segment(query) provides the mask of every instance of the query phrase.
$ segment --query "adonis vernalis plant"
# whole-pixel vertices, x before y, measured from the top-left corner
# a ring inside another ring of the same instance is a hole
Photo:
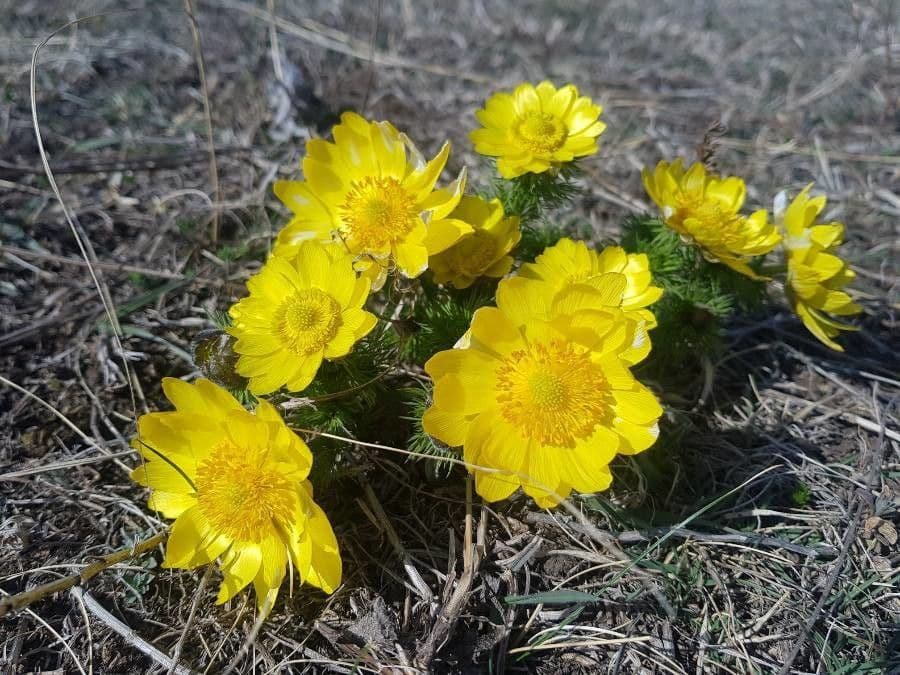
[[[324,359],[332,360],[348,355],[354,344],[375,328],[377,317],[361,308],[369,296],[370,279],[358,276],[353,267],[353,257],[339,244],[321,244],[316,241],[305,241],[292,254],[272,255],[258,274],[246,282],[250,295],[232,306],[229,313],[233,321],[229,331],[237,340],[233,349],[239,356],[236,366],[237,373],[249,379],[249,391],[256,395],[269,394],[284,386],[291,392],[302,391],[311,383]]]
[[[761,307],[771,282],[783,283],[790,305],[811,333],[832,349],[843,349],[833,338],[852,327],[833,318],[861,312],[845,289],[854,274],[835,252],[843,237],[843,224],[818,222],[826,201],[805,189],[790,203],[780,194],[771,220],[765,209],[743,214],[746,186],[740,177],[714,175],[705,165],[663,161],[642,172],[643,184],[661,214],[625,217],[621,241],[599,248],[573,237],[560,212],[576,198],[586,177],[575,164],[598,152],[602,108],[572,86],[540,82],[493,94],[476,114],[482,126],[469,134],[477,152],[495,158],[497,175],[478,193],[466,194],[466,169],[445,187],[437,187],[450,152],[447,142],[430,161],[393,124],[345,112],[329,140],[310,139],[302,162],[303,180],[277,180],[273,191],[292,213],[267,260],[247,282],[247,293],[233,304],[219,334],[204,337],[197,365],[234,389],[237,397],[209,381],[163,380],[164,391],[177,410],[141,416],[134,446],[143,458],[132,477],[150,489],[149,507],[174,520],[163,565],[189,569],[218,560],[224,576],[218,599],[223,603],[252,582],[263,615],[270,611],[288,567],[306,584],[331,592],[341,583],[341,557],[330,523],[314,500],[309,477],[315,451],[319,477],[365,471],[352,454],[334,448],[363,436],[439,458],[460,454],[482,499],[495,503],[523,491],[538,507],[551,508],[576,493],[593,493],[614,487],[615,457],[642,454],[679,418],[665,415],[662,402],[687,398],[679,387],[698,379],[695,364],[709,364],[723,342],[722,326],[734,313]],[[781,243],[786,266],[771,266],[765,258]],[[309,432],[311,448],[290,427]],[[640,380],[652,372],[653,391]]]
[[[427,362],[424,369],[435,380],[434,403],[423,418],[424,430],[451,446],[462,446],[466,463],[475,476],[477,493],[490,502],[509,497],[519,486],[542,507],[555,506],[574,489],[587,493],[607,489],[612,479],[608,466],[618,451],[627,455],[647,449],[658,436],[657,421],[663,412],[654,395],[631,375],[627,355],[637,340],[637,323],[626,321],[618,308],[625,284],[623,276],[612,274],[606,280],[610,287],[574,286],[553,297],[537,281],[510,279],[523,282],[498,299],[499,308],[480,308],[474,315],[467,347],[441,352]]]
[[[503,206],[498,198],[488,201],[476,196],[464,196],[450,216],[471,226],[472,232],[463,236],[456,244],[430,258],[429,266],[435,281],[440,284],[448,284],[458,289],[469,288],[479,277],[500,278],[510,272],[514,261],[510,253],[521,238],[518,216],[505,217]]]

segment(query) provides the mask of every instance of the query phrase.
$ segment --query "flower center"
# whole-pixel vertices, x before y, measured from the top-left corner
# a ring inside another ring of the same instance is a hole
[[[275,329],[287,349],[298,355],[307,355],[323,350],[335,335],[342,322],[340,306],[334,298],[319,289],[312,288],[298,291],[284,301],[275,313]]]
[[[504,418],[522,432],[524,436],[546,445],[573,447],[577,440],[588,437],[599,423],[611,417],[611,403],[608,384],[600,368],[592,363],[587,350],[562,341],[552,341],[547,344],[534,344],[525,349],[514,351],[497,370],[497,400]]]
[[[514,132],[521,142],[535,153],[546,153],[556,151],[564,144],[568,132],[564,123],[554,115],[542,112],[531,112],[518,119],[513,128]]]
[[[386,252],[391,246],[404,238],[414,226],[417,217],[416,200],[395,178],[384,178],[368,177],[360,181],[354,181],[340,210],[342,218],[341,233],[345,236],[350,250],[354,252],[369,251]]]
[[[692,239],[701,245],[728,244],[735,239],[740,239],[740,230],[744,219],[738,214],[723,210],[717,201],[695,197],[688,197],[677,200],[676,219],[682,234]],[[685,219],[693,220],[689,229],[685,224]]]
[[[451,263],[454,272],[465,274],[469,276],[478,276],[483,272],[497,259],[498,249],[495,239],[487,232],[483,230],[475,230],[471,235],[461,241],[453,247]]]
[[[195,480],[198,508],[210,523],[212,530],[237,541],[258,543],[291,522],[300,507],[296,483],[265,459],[244,448],[240,448],[226,441],[215,448],[198,467]]]

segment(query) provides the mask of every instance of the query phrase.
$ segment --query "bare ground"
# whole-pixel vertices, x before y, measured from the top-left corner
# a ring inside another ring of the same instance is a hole
[[[53,37],[39,55],[35,79],[41,133],[62,196],[91,248],[120,320],[137,398],[133,401],[100,298],[40,162],[29,105],[30,58],[35,45],[67,21],[121,8],[119,2],[0,2],[0,376],[0,589],[7,595],[66,574],[162,528],[127,475],[135,414],[163,407],[159,378],[192,375],[191,339],[238,296],[284,216],[268,189],[274,177],[293,174],[308,136],[323,133],[343,108],[391,120],[432,152],[445,137],[455,142],[451,169],[469,165],[476,183],[485,168],[465,139],[474,108],[492,91],[526,79],[571,80],[604,103],[608,127],[578,208],[598,239],[613,238],[624,215],[645,208],[638,169],[663,157],[690,156],[712,122],[728,125],[715,157],[721,169],[747,178],[752,205],[768,206],[775,191],[814,182],[829,195],[828,216],[847,223],[846,254],[860,275],[854,293],[866,309],[862,332],[848,336],[845,356],[821,348],[784,308],[735,321],[705,397],[700,373],[683,392],[665,392],[672,424],[679,419],[686,433],[634,462],[619,463],[612,492],[575,502],[586,517],[534,511],[524,500],[468,511],[463,474],[431,479],[425,466],[371,447],[353,450],[355,470],[316,492],[337,530],[345,556],[346,582],[332,598],[302,587],[280,605],[250,645],[254,612],[244,599],[214,608],[215,575],[159,570],[159,552],[109,569],[76,592],[59,594],[0,622],[0,672],[165,672],[141,651],[150,645],[195,672],[221,672],[234,660],[237,672],[413,672],[427,655],[439,672],[723,672],[869,673],[900,670],[898,371],[896,252],[900,203],[900,6],[895,0],[794,2],[747,1],[469,2],[295,3],[275,0],[275,23],[262,2],[195,2],[205,61],[219,186],[211,184],[203,97],[189,21],[179,0],[85,20]],[[562,589],[592,593],[594,601],[514,604],[504,598]],[[221,212],[218,244],[209,241],[212,213]],[[129,642],[111,629],[117,619],[130,630]],[[610,535],[605,547],[586,523]]]

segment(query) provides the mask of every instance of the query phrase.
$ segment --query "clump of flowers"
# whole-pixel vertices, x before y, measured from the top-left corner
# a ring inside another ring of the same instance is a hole
[[[251,414],[227,391],[202,378],[193,384],[166,377],[162,387],[176,411],[144,414],[138,421],[138,435],[132,444],[144,460],[132,473],[133,480],[150,488],[149,507],[174,520],[167,544],[163,567],[190,569],[218,560],[224,576],[216,601],[223,604],[252,582],[261,613],[271,611],[289,562],[299,580],[332,593],[341,582],[341,562],[337,542],[327,517],[313,499],[312,487],[307,479],[313,460],[308,445],[290,430],[274,407],[263,399]]]
[[[400,437],[423,458],[461,457],[481,498],[491,503],[514,497],[520,489],[540,507],[616,487],[616,458],[647,452],[665,433],[678,434],[676,417],[665,415],[665,405],[689,397],[682,389],[723,346],[723,325],[734,313],[763,306],[770,285],[782,283],[792,308],[811,332],[831,349],[842,350],[834,338],[852,327],[833,318],[861,312],[845,289],[854,274],[834,252],[844,233],[842,224],[817,222],[826,202],[804,190],[790,203],[781,195],[772,220],[764,209],[743,213],[746,187],[739,177],[714,175],[704,165],[662,161],[642,173],[645,188],[660,212],[624,219],[621,240],[599,248],[572,235],[583,227],[565,226],[559,214],[577,195],[585,178],[578,165],[598,150],[602,109],[574,86],[541,82],[494,94],[476,114],[482,126],[470,133],[477,152],[496,159],[497,176],[478,193],[466,194],[466,169],[447,185],[437,187],[449,156],[448,143],[429,161],[396,126],[345,112],[330,139],[308,141],[301,180],[278,180],[273,191],[292,213],[258,272],[252,275],[217,332],[205,334],[195,358],[200,369],[223,385],[165,379],[162,387],[177,410],[141,416],[134,446],[143,458],[132,477],[150,489],[149,507],[174,520],[163,565],[189,569],[218,560],[224,576],[218,599],[223,603],[252,582],[262,614],[270,612],[288,568],[304,583],[332,593],[342,580],[339,547],[326,516],[313,500],[309,475],[314,453],[322,475],[369,471],[350,450],[357,438],[394,445]],[[765,257],[781,243],[787,266],[768,265]],[[311,449],[292,429],[309,434]]]

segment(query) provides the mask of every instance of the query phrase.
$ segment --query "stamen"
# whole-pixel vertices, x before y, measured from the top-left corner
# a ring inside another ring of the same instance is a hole
[[[341,324],[341,309],[336,300],[322,290],[312,288],[299,291],[285,300],[275,314],[275,330],[289,350],[298,355],[308,355],[324,349],[335,335]]]
[[[587,350],[561,341],[553,341],[547,344],[533,344],[529,348],[513,352],[497,371],[497,398],[503,417],[526,436],[546,445],[573,447],[577,440],[588,437],[598,424],[610,418],[612,414],[609,386],[600,368],[592,363]]]
[[[564,123],[553,114],[541,112],[530,112],[519,119],[513,127],[513,131],[523,144],[530,148],[535,153],[548,153],[559,149],[565,143],[568,131]]]
[[[198,466],[196,478],[198,507],[209,522],[212,530],[237,541],[257,543],[283,529],[284,525],[293,522],[300,507],[296,483],[265,458],[227,442],[220,445]]]
[[[394,178],[367,177],[363,180],[353,182],[350,191],[340,209],[342,220],[341,230],[351,250],[355,252],[366,251],[385,251],[406,236],[415,224],[417,213],[415,198]]]

